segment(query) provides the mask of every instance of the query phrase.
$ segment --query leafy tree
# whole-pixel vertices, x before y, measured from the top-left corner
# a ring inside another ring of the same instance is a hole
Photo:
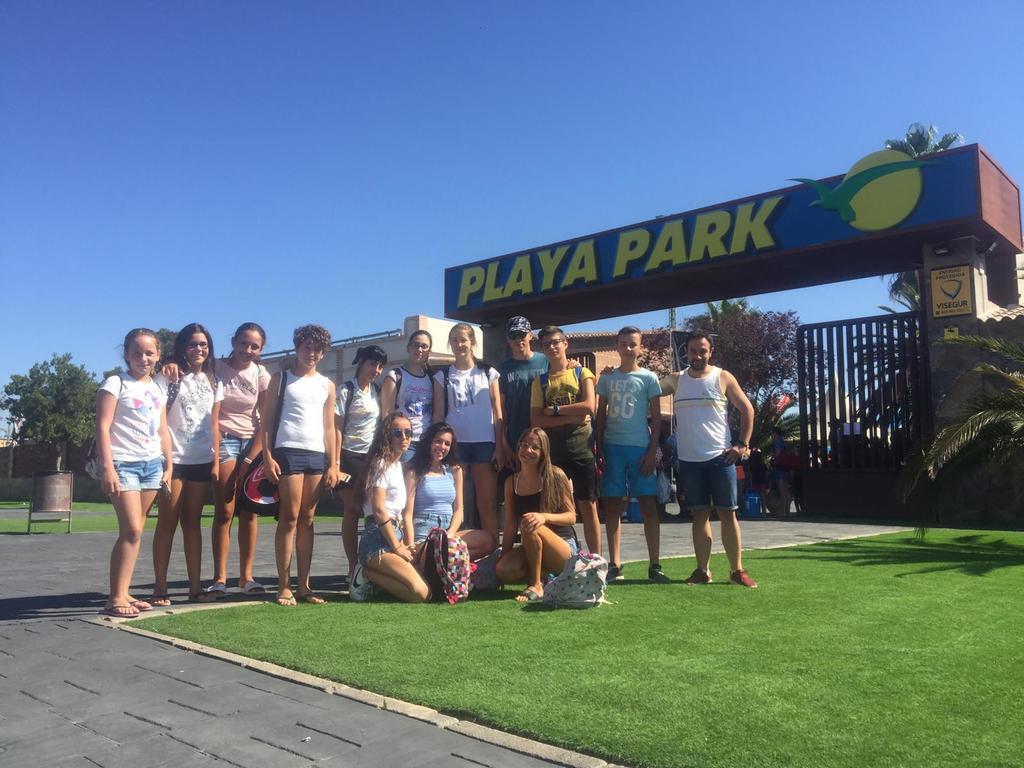
[[[68,444],[81,444],[92,434],[94,427],[94,406],[98,385],[93,375],[82,366],[73,364],[71,354],[55,355],[48,361],[33,365],[27,376],[14,375],[4,388],[0,406],[10,414],[11,422],[16,425],[15,438],[19,440],[49,444],[57,447],[56,469],[60,469],[65,463]]]
[[[799,320],[795,312],[762,311],[749,307],[745,299],[709,305],[709,312],[689,318],[685,326],[694,330],[701,329],[714,335],[713,362],[734,375],[754,406],[755,418],[751,446],[766,447],[771,443],[771,428],[779,422],[786,410],[794,404],[796,395],[797,362],[796,343]]]
[[[944,134],[939,138],[937,128],[933,125],[926,126],[921,123],[913,123],[908,128],[903,138],[886,140],[884,148],[900,151],[912,157],[946,150],[955,144],[962,143],[964,139],[961,134],[954,132]],[[905,308],[897,310],[885,305],[878,305],[881,310],[893,313],[909,310],[920,311],[920,295],[921,291],[918,272],[913,270],[893,274],[885,277],[888,281],[888,290],[891,300]]]

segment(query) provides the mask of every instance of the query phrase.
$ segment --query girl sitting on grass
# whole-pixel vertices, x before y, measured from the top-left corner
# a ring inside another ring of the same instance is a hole
[[[502,553],[496,567],[498,579],[504,583],[526,583],[526,588],[515,598],[517,602],[534,602],[543,599],[543,573],[561,573],[569,558],[579,551],[579,544],[574,527],[576,513],[570,485],[564,473],[550,462],[550,440],[542,428],[533,427],[522,434],[517,449],[518,470],[505,483],[505,520]],[[521,546],[513,547],[518,532],[521,538]]]
[[[195,322],[181,329],[175,340],[173,358],[179,373],[173,383],[164,375],[157,373],[155,380],[168,399],[167,418],[172,446],[173,468],[169,493],[163,493],[158,500],[159,514],[153,542],[154,592],[151,602],[155,606],[170,606],[167,575],[175,532],[180,521],[191,602],[206,602],[217,598],[217,594],[203,591],[201,585],[201,558],[202,538],[200,524],[202,510],[209,493],[213,460],[212,415],[214,404],[223,398],[223,386],[215,379],[213,341],[206,328]]]
[[[332,487],[337,483],[337,466],[328,458],[334,456],[334,414],[335,386],[328,378],[317,372],[316,367],[330,346],[330,333],[320,325],[305,325],[296,329],[293,336],[296,358],[292,368],[274,374],[267,392],[263,433],[264,458],[268,479],[278,484],[280,497],[279,516],[275,537],[275,550],[278,574],[277,604],[287,607],[296,606],[296,600],[318,605],[326,602],[312,591],[309,579],[313,548],[315,511],[323,486]],[[297,565],[297,588],[294,594],[291,589],[290,572],[294,537]],[[283,376],[285,387],[283,399],[278,397]]]
[[[495,549],[496,542],[487,531],[462,528],[463,516],[463,470],[455,460],[457,449],[456,437],[451,426],[444,421],[429,426],[422,436],[422,444],[410,463],[406,473],[407,500],[403,524],[406,545],[421,544],[434,527],[441,527],[447,530],[449,536],[458,536],[466,542],[471,559],[475,560],[488,554]]]
[[[409,446],[413,433],[409,420],[399,412],[392,412],[381,423],[371,446],[366,467],[357,484],[356,502],[362,505],[364,517],[364,532],[359,544],[358,553],[359,563],[371,583],[404,602],[416,603],[429,601],[430,589],[413,563],[415,550],[410,539],[403,536],[402,524],[407,498],[407,490],[400,459]],[[360,583],[358,570],[352,583]]]
[[[167,427],[164,394],[151,378],[160,357],[160,344],[154,331],[144,328],[135,328],[124,338],[123,355],[129,372],[108,377],[101,386],[97,397],[95,446],[103,470],[101,488],[111,498],[118,520],[119,534],[110,556],[110,592],[103,612],[115,618],[133,618],[153,608],[150,603],[131,597],[129,589],[140,546],[146,516],[159,490],[170,485],[172,469],[171,441]]]

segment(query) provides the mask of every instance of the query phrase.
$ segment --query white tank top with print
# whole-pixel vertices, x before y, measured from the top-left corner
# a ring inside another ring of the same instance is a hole
[[[676,424],[677,454],[680,461],[703,462],[715,458],[731,446],[731,437],[727,416],[728,401],[722,392],[720,384],[721,368],[711,367],[710,374],[701,378],[693,378],[684,371],[680,373],[673,400],[673,412]]]

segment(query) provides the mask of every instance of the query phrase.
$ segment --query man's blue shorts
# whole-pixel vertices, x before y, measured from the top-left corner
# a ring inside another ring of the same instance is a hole
[[[604,469],[601,481],[601,497],[617,498],[648,496],[657,496],[658,492],[657,474],[653,472],[649,475],[640,475],[640,465],[647,452],[647,447],[604,444],[603,449]]]
[[[713,507],[720,509],[737,509],[737,481],[735,464],[726,464],[723,455],[704,462],[696,462],[678,461],[678,476],[685,498],[686,509]]]

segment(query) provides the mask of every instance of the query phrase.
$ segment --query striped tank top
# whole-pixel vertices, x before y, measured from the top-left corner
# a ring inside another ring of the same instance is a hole
[[[727,416],[728,402],[720,386],[721,368],[711,366],[709,374],[701,378],[693,378],[684,371],[680,373],[673,399],[673,412],[676,425],[677,455],[680,461],[704,462],[715,458],[731,446],[731,435]]]

